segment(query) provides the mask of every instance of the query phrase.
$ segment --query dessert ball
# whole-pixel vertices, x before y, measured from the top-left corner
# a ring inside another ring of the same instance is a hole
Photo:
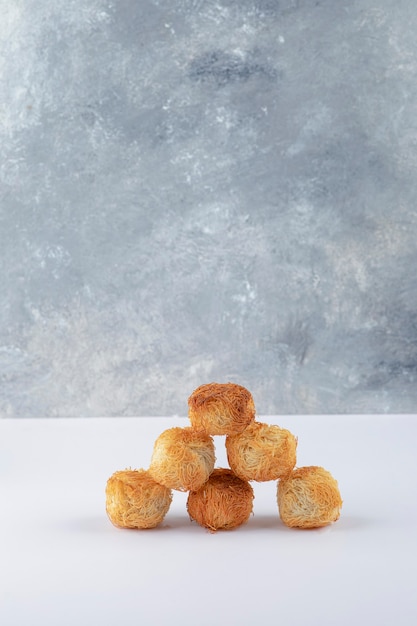
[[[198,387],[191,395],[188,400],[189,412],[189,418],[194,429],[203,431],[211,435],[224,435],[242,432],[255,418],[255,407],[251,393],[245,388],[239,385],[231,383],[210,383]]]
[[[124,470],[115,472],[109,479],[106,486],[106,511],[111,522],[116,526],[121,528],[142,529],[154,528],[163,520],[170,506],[172,499],[171,490],[159,484],[153,480],[147,471],[142,470]]]
[[[339,519],[342,502],[337,482],[327,470],[317,466],[296,468],[287,478],[278,481],[277,497],[280,517],[284,524],[290,527],[303,528],[318,528],[329,524]]]
[[[155,442],[149,470],[150,474],[154,480],[168,488],[181,491],[196,490],[206,482],[214,468],[215,458],[215,451],[212,437],[202,432],[197,432],[190,427],[174,427],[163,432]]]
[[[222,530],[228,530],[238,527],[247,521],[252,511],[254,494],[252,488],[248,482],[239,478],[229,469],[218,468],[214,470],[207,482],[198,491],[191,491],[188,496],[187,507],[190,518],[200,525],[213,531]]]
[[[295,466],[296,460],[297,439],[291,432],[274,425],[270,425],[258,422],[252,422],[243,432],[236,435],[230,435],[226,437],[226,447],[229,464],[236,475],[245,480],[264,481],[275,480],[288,475]]]

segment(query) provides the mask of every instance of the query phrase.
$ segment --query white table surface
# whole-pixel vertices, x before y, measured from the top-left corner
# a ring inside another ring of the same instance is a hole
[[[233,531],[211,533],[189,520],[185,506],[187,495],[175,491],[172,506],[161,526],[154,530],[138,531],[115,529],[106,517],[104,491],[107,478],[117,469],[148,467],[155,438],[168,427],[189,425],[187,418],[60,419],[0,420],[0,625],[5,626],[69,626],[209,625],[340,626],[374,624],[380,626],[410,626],[417,623],[417,416],[298,416],[258,417],[259,421],[280,424],[298,436],[298,465],[322,465],[338,480],[344,504],[339,522],[323,529],[308,531],[288,529],[280,523],[276,502],[276,482],[252,483],[255,491],[254,513],[247,524]],[[218,466],[227,466],[223,437],[215,437]]]

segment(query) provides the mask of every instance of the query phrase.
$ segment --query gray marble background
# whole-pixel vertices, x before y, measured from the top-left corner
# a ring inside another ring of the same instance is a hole
[[[259,413],[417,412],[417,7],[414,0],[12,0],[0,0],[0,413],[1,417],[155,415],[186,414],[188,394],[201,383],[234,381],[249,387]]]

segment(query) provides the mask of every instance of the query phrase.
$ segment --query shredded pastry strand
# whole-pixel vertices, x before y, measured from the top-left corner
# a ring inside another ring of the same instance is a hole
[[[127,469],[115,472],[108,480],[106,486],[106,512],[111,522],[117,527],[135,529],[146,529],[153,528],[161,523],[169,509],[172,499],[172,494],[171,490],[155,482],[146,470],[131,470]]]
[[[211,435],[226,435],[241,432],[255,419],[255,405],[251,394],[245,387],[232,383],[210,383],[199,386],[191,395],[188,400],[189,412],[189,417],[192,427],[196,430],[200,430]]]
[[[243,432],[235,435],[226,436],[226,445],[227,455],[230,467],[240,478],[251,481],[264,481],[275,480],[287,476],[295,466],[296,458],[297,439],[290,431],[275,425],[270,425],[259,422],[252,422]]]
[[[230,530],[244,524],[248,519],[252,511],[254,495],[253,490],[249,483],[239,478],[230,469],[218,468],[213,471],[208,481],[198,490],[189,492],[187,503],[187,508],[190,518],[211,531],[224,530]]]
[[[212,437],[202,432],[197,432],[190,427],[174,427],[163,432],[155,441],[149,471],[154,480],[171,489],[182,491],[196,490],[206,482],[214,468],[215,460],[215,451]]]
[[[280,518],[286,526],[297,528],[318,528],[332,523],[339,519],[342,503],[338,483],[328,471],[318,466],[309,466],[296,469],[285,479],[278,481],[277,496]]]

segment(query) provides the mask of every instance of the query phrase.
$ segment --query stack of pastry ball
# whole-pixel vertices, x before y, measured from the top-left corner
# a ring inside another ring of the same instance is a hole
[[[155,442],[149,469],[116,471],[109,479],[106,488],[106,510],[111,522],[117,527],[142,529],[153,528],[161,523],[169,509],[172,499],[172,490],[188,492],[187,509],[190,519],[211,531],[233,529],[245,523],[252,512],[254,495],[250,481],[277,481],[277,501],[280,517],[285,526],[297,528],[317,528],[330,524],[339,518],[342,503],[337,482],[328,471],[318,466],[295,468],[297,439],[291,432],[276,425],[269,425],[255,420],[255,408],[252,396],[246,388],[233,383],[212,383],[199,386],[188,399],[190,426],[169,428],[162,433]],[[213,436],[224,435],[229,468],[215,468],[215,450]]]

